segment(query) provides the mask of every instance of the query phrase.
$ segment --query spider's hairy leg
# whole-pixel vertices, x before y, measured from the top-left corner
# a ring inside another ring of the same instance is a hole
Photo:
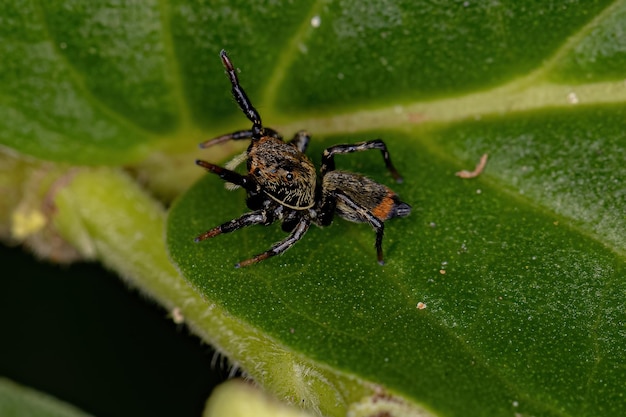
[[[238,218],[222,224],[199,235],[193,240],[196,242],[200,242],[207,239],[212,238],[220,234],[229,233],[248,226],[259,224],[268,224],[268,218],[266,212],[262,210],[253,212],[247,213]]]
[[[196,160],[196,164],[204,168],[209,172],[213,173],[217,175],[222,179],[230,183],[243,187],[244,189],[253,191],[256,190],[256,186],[253,181],[249,178],[238,173],[211,163],[207,162],[203,160]]]
[[[231,133],[222,135],[205,141],[200,143],[199,146],[201,148],[206,148],[231,140],[240,140],[252,138],[253,134],[252,130],[241,130]]]
[[[270,257],[281,254],[293,246],[297,241],[301,239],[308,230],[310,226],[310,219],[307,217],[303,217],[296,226],[287,238],[275,244],[267,251],[257,255],[249,259],[243,261],[235,265],[236,268],[243,267],[262,261]]]
[[[296,147],[300,152],[305,153],[308,147],[311,138],[307,131],[302,130],[297,132],[294,136],[288,143]]]
[[[253,136],[256,137],[261,135],[262,127],[261,117],[248,98],[243,88],[239,83],[236,71],[225,50],[221,50],[220,55],[223,64],[226,70],[232,86],[232,94],[242,111],[253,124]]]
[[[340,190],[336,190],[332,193],[355,213],[358,217],[366,219],[369,224],[373,227],[376,233],[375,247],[377,252],[377,260],[380,265],[384,265],[382,245],[382,241],[384,233],[384,222],[378,218],[368,209],[360,205]]]
[[[320,170],[323,177],[326,172],[335,170],[334,154],[340,154],[358,152],[372,149],[376,149],[380,150],[387,168],[397,183],[401,183],[403,179],[394,166],[391,161],[389,153],[385,144],[381,139],[376,139],[369,141],[361,142],[354,144],[344,144],[332,146],[328,148],[323,152],[322,161],[322,165]]]
[[[253,130],[241,130],[216,137],[200,143],[199,146],[201,148],[206,148],[232,140],[242,140],[251,139],[254,135]],[[282,140],[282,136],[278,132],[273,129],[269,128],[263,128],[262,133],[263,136],[271,136]]]

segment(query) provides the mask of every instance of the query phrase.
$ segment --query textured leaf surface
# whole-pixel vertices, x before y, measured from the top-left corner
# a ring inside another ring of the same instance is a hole
[[[393,9],[398,3],[386,4],[372,17],[360,3],[341,2],[342,13],[329,6],[330,22],[322,12],[320,33],[283,56],[294,61],[288,71],[277,70],[281,82],[267,86],[265,98],[289,113],[301,114],[306,108],[319,117],[312,120],[331,135],[313,144],[310,152],[317,164],[324,146],[383,136],[407,181],[393,188],[415,208],[411,217],[388,222],[385,239],[387,266],[376,265],[371,228],[339,221],[324,230],[315,228],[284,256],[244,270],[235,270],[232,264],[262,251],[285,235],[277,228],[256,227],[195,245],[191,238],[246,211],[243,192],[228,193],[212,175],[198,183],[173,207],[168,230],[169,249],[184,273],[203,294],[295,350],[315,360],[382,385],[444,415],[568,415],[621,414],[625,405],[622,393],[625,312],[620,302],[626,290],[624,270],[625,147],[622,73],[593,69],[596,64],[581,50],[602,32],[615,32],[616,19],[607,12],[593,23],[581,10],[594,14],[605,5],[551,10],[512,5],[506,10],[488,9],[498,16],[488,25],[479,22],[486,10],[472,7],[449,27],[451,10]],[[364,173],[391,185],[378,154],[341,156],[337,166]],[[470,168],[484,152],[491,156],[484,176],[464,182],[453,175],[462,168]],[[568,79],[583,85],[594,99],[584,106],[575,92],[547,81]],[[397,102],[398,122],[377,119],[376,103],[391,102]],[[367,115],[328,117],[331,108],[346,108],[351,104],[369,110]],[[620,47],[606,41],[606,54],[619,61],[624,59]],[[593,82],[615,83],[611,94],[601,99],[602,84],[589,84],[589,71]],[[509,79],[505,93],[489,89]],[[624,6],[616,3],[617,14],[624,15]],[[249,71],[241,64],[245,85]],[[385,47],[366,47],[365,40]],[[435,100],[420,107],[419,100]],[[448,99],[459,95],[460,104]]]
[[[152,150],[186,152],[203,138],[250,126],[233,104],[217,53],[225,47],[241,72],[240,79],[267,123],[288,135],[305,127],[314,137],[309,153],[317,164],[326,145],[383,137],[406,182],[392,187],[414,208],[410,217],[388,222],[384,244],[387,266],[376,265],[371,228],[338,220],[326,229],[314,228],[284,256],[238,271],[234,263],[262,251],[285,235],[277,227],[255,227],[195,245],[193,236],[245,212],[244,193],[226,191],[217,177],[206,176],[176,202],[169,217],[167,243],[176,265],[205,298],[287,347],[321,365],[385,387],[441,415],[624,415],[626,400],[623,395],[626,312],[624,307],[626,236],[626,92],[625,1],[502,1],[495,3],[382,1],[371,4],[353,0],[321,2],[191,2],[173,0],[120,6],[95,2],[9,2],[0,6],[0,57],[0,144],[40,158],[80,164],[121,164],[141,162]],[[366,174],[391,186],[378,153],[337,157],[337,166]],[[478,179],[464,181],[453,174],[461,169],[472,169],[482,153],[489,153],[487,168]],[[167,171],[176,179],[179,171],[173,162]],[[204,158],[216,162],[207,149]]]
[[[350,371],[424,403],[444,414],[490,415],[518,411],[524,414],[557,415],[556,409],[572,415],[584,415],[583,408],[598,409],[610,397],[616,398],[614,412],[625,405],[619,398],[623,373],[619,357],[624,354],[624,312],[621,300],[626,290],[622,258],[582,232],[565,217],[536,207],[492,182],[491,175],[477,181],[461,181],[452,175],[459,167],[444,161],[426,149],[408,145],[398,133],[387,132],[383,135],[395,153],[416,155],[409,165],[400,165],[407,184],[394,188],[416,208],[409,218],[388,222],[385,239],[387,265],[381,267],[375,262],[374,235],[368,226],[337,221],[330,228],[311,230],[301,242],[283,256],[243,270],[233,269],[234,263],[262,251],[285,235],[277,228],[256,227],[199,244],[192,242],[194,236],[245,211],[242,194],[225,191],[216,178],[209,177],[194,186],[172,210],[168,232],[170,251],[185,274],[211,300],[217,300],[234,314],[259,326],[284,343],[322,363]],[[343,162],[344,166],[376,176],[377,157],[363,163]]]

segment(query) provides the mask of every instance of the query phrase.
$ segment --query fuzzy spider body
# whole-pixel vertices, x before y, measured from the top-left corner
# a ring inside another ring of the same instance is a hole
[[[322,226],[330,225],[335,214],[349,221],[370,224],[376,232],[375,245],[379,264],[383,264],[382,241],[385,221],[395,217],[404,217],[410,214],[411,207],[400,200],[396,193],[389,188],[362,175],[335,169],[334,155],[375,149],[380,150],[387,168],[398,183],[403,181],[393,165],[384,142],[380,139],[354,144],[336,145],[324,150],[319,182],[313,163],[305,154],[310,138],[305,131],[298,132],[290,142],[284,142],[280,134],[272,129],[263,127],[260,116],[241,87],[235,69],[223,50],[220,55],[232,86],[232,93],[240,108],[253,124],[252,129],[233,132],[202,143],[200,146],[204,148],[230,140],[251,140],[246,152],[247,176],[199,159],[196,163],[236,187],[241,187],[247,190],[247,205],[252,211],[207,231],[196,237],[197,242],[255,224],[269,225],[276,221],[282,221],[282,229],[289,234],[285,239],[273,245],[269,250],[236,264],[236,268],[249,265],[282,253],[288,249],[304,236],[312,223]]]
[[[337,193],[343,193],[354,205],[346,203],[342,198],[337,200],[336,207],[337,214],[344,219],[354,222],[369,222],[369,212],[380,221],[385,221],[398,216],[402,217],[410,214],[410,207],[407,212],[406,204],[401,202],[397,194],[387,187],[359,174],[337,170],[329,172],[324,176],[322,188],[326,199],[333,199]]]
[[[252,142],[247,152],[247,158],[248,173],[256,182],[263,193],[280,204],[295,210],[305,210],[313,207],[315,203],[316,173],[315,167],[308,157],[292,144],[284,142],[280,139],[270,136],[265,136],[256,141]]]

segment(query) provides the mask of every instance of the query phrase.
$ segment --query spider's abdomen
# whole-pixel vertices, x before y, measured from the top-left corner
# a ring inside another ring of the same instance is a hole
[[[253,141],[248,149],[248,172],[255,180],[264,194],[282,205],[298,210],[310,209],[315,203],[316,172],[313,164],[306,155],[301,152],[294,146],[272,136],[265,136],[257,141]]]
[[[331,171],[326,174],[323,179],[323,185],[324,193],[330,193],[338,191],[344,194],[358,205],[368,210],[376,217],[382,221],[385,221],[394,217],[404,217],[409,215],[411,210],[410,206],[400,200],[396,193],[387,187],[372,180],[362,175],[343,171]],[[338,215],[347,220],[355,222],[368,222],[367,216],[358,209],[348,205],[342,199],[337,199],[336,210]]]

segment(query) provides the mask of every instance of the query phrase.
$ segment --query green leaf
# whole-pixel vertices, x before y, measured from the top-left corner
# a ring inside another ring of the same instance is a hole
[[[209,174],[175,202],[168,221],[167,244],[177,267],[220,318],[218,325],[193,320],[205,311],[194,303],[190,325],[209,340],[219,340],[223,350],[272,390],[330,414],[341,415],[370,387],[380,402],[390,392],[439,415],[533,415],[622,416],[626,408],[623,392],[625,343],[626,172],[623,166],[626,146],[625,0],[556,2],[386,1],[369,4],[354,0],[316,2],[178,1],[117,5],[99,2],[9,2],[0,6],[0,143],[21,153],[73,164],[130,164],[168,176],[180,192],[187,183],[174,154],[189,152],[201,139],[250,126],[234,104],[217,53],[225,47],[239,70],[243,85],[267,123],[287,136],[304,127],[314,135],[309,153],[318,166],[324,147],[382,136],[406,182],[392,187],[414,208],[410,217],[388,222],[384,243],[387,266],[377,266],[371,228],[338,220],[327,229],[314,228],[285,255],[239,271],[232,265],[266,249],[284,236],[279,227],[254,227],[195,245],[195,235],[246,212],[243,192],[225,192],[219,179]],[[175,272],[165,261],[160,234],[160,216],[109,231],[104,215],[113,214],[127,220],[142,216],[133,206],[136,190],[112,209],[98,200],[71,200],[61,226],[76,245],[140,283],[154,266],[167,271],[167,281],[146,281],[144,290],[167,302],[169,293],[179,294],[167,307],[186,306]],[[337,157],[338,166],[393,184],[376,152]],[[477,180],[460,180],[454,172],[473,167],[483,153],[490,154],[486,170]],[[118,241],[135,226],[138,237],[150,235],[134,254]],[[97,195],[101,180],[79,182],[80,196]],[[289,386],[297,373],[313,377],[317,384]],[[102,235],[106,250],[91,248],[93,235]],[[78,224],[69,207],[81,212],[85,225]],[[213,148],[202,157],[218,163]],[[266,354],[278,345],[281,355]]]
[[[112,161],[125,162],[135,157],[138,146],[152,135],[134,123],[141,120],[139,116],[155,110],[157,106],[141,107],[158,99],[141,93],[150,77],[149,69],[139,73],[135,84],[129,75],[133,73],[132,58],[137,54],[130,48],[119,48],[125,43],[115,31],[108,29],[121,23],[113,16],[106,17],[105,10],[90,10],[90,6],[69,5],[63,10],[63,2],[4,2],[0,9],[3,18],[0,52],[3,64],[0,70],[0,112],[2,123],[0,139],[5,145],[45,159],[62,160],[85,164]],[[121,54],[128,59],[120,63],[120,69],[109,68],[100,61],[117,60]],[[128,102],[128,96],[140,98],[135,102]],[[133,119],[127,119],[123,112],[129,112]],[[158,111],[155,120],[164,114]],[[101,48],[109,44],[108,51]],[[54,19],[63,19],[60,24]]]
[[[193,187],[172,209],[168,227],[168,242],[172,257],[195,287],[209,299],[295,350],[324,365],[344,370],[404,395],[444,415],[493,415],[517,411],[522,414],[557,415],[556,410],[573,415],[587,415],[581,409],[598,410],[610,397],[618,398],[624,373],[619,359],[624,352],[623,326],[625,314],[621,300],[626,290],[622,258],[577,228],[566,217],[535,206],[519,195],[513,195],[491,178],[502,176],[497,170],[499,153],[493,156],[488,178],[470,182],[457,179],[452,173],[459,168],[433,152],[403,140],[401,134],[374,132],[367,137],[384,136],[394,155],[414,155],[410,163],[398,164],[406,183],[394,189],[415,208],[410,218],[390,221],[385,234],[386,266],[380,267],[376,262],[371,227],[338,221],[326,229],[313,228],[295,247],[279,258],[241,270],[233,268],[234,263],[261,252],[285,235],[277,228],[254,227],[198,244],[192,242],[196,234],[244,213],[243,194],[224,191],[218,179],[210,176]],[[377,177],[375,167],[383,168],[377,158],[344,158],[339,165]],[[611,211],[604,214],[623,227],[622,212]],[[553,170],[533,174],[548,183]],[[622,399],[609,406],[615,413],[625,405]],[[562,166],[574,164],[582,155],[575,153]],[[427,309],[417,309],[418,303],[426,303]],[[349,143],[358,137],[341,137]],[[617,199],[619,190],[613,190],[613,198]]]
[[[350,102],[362,108],[362,103],[403,103],[445,97],[457,97],[461,94],[497,86],[534,71],[561,48],[569,37],[586,34],[591,19],[613,2],[617,10],[620,2],[600,1],[587,2],[575,1],[566,5],[559,2],[506,1],[497,3],[462,1],[435,2],[379,1],[374,6],[357,0],[347,0],[330,3],[321,14],[321,26],[301,46],[307,53],[291,53],[287,56],[294,62],[286,73],[284,83],[276,93],[282,111],[294,106],[319,113],[321,106],[346,107]],[[602,25],[616,26],[616,22],[623,22],[623,15],[615,20],[601,14]],[[320,86],[303,94],[298,85]],[[621,78],[600,76],[595,81]],[[621,61],[625,59],[621,40]]]
[[[213,127],[234,110],[223,105],[228,98],[228,90],[223,88],[222,69],[214,64],[220,48],[241,45],[253,39],[275,47],[252,50],[244,56],[256,63],[253,79],[258,87],[271,72],[279,51],[274,42],[277,36],[288,41],[307,5],[303,2],[296,8],[283,9],[283,4],[257,5],[250,9],[246,1],[238,7],[229,1],[205,3],[144,1],[128,5],[115,5],[104,2],[56,1],[40,2],[29,0],[5,2],[1,5],[0,54],[3,64],[0,68],[0,143],[43,159],[81,164],[122,164],[140,161],[151,151],[162,146],[188,151],[201,136],[199,129]]]
[[[208,299],[325,369],[329,367],[384,387],[440,415],[621,415],[626,408],[622,392],[625,310],[621,301],[626,291],[624,269],[626,206],[624,160],[626,116],[623,84],[608,70],[576,88],[547,81],[566,77],[583,79],[585,69],[567,64],[602,27],[607,31],[626,18],[624,2],[617,2],[597,15],[600,6],[527,10],[524,14],[515,4],[497,14],[499,26],[480,25],[471,6],[446,40],[460,39],[445,49],[432,13],[403,22],[418,9],[393,14],[392,7],[369,18],[358,4],[340,3],[321,14],[320,34],[305,43],[306,54],[287,49],[283,55],[290,70],[278,69],[260,100],[296,116],[310,109],[317,119],[289,121],[287,131],[306,126],[316,136],[309,152],[319,167],[321,151],[329,145],[383,137],[406,182],[392,187],[415,208],[410,218],[390,221],[385,229],[386,266],[376,265],[372,228],[338,220],[329,228],[312,230],[285,255],[239,271],[232,265],[263,251],[285,236],[278,227],[253,227],[197,244],[192,241],[197,234],[247,212],[244,192],[224,191],[219,178],[210,175],[192,187],[171,209],[167,238],[171,256],[194,287]],[[366,174],[391,185],[378,153],[338,157],[338,167]],[[485,173],[479,180],[462,181],[453,174],[473,165],[484,152],[491,156]],[[395,44],[383,52],[361,43],[375,36]],[[329,110],[351,104],[368,111],[331,116]],[[427,42],[434,43],[428,59],[408,55],[409,45],[422,52]],[[264,109],[263,119],[270,124],[273,109]],[[416,33],[427,26],[425,41]],[[536,41],[538,27],[546,35]],[[355,33],[341,32],[343,24]],[[302,85],[315,86],[302,93]],[[247,86],[246,71],[240,77]]]
[[[7,417],[17,417],[21,416],[40,417],[87,417],[87,414],[76,408],[47,395],[19,385],[4,378],[0,378],[0,415]]]

